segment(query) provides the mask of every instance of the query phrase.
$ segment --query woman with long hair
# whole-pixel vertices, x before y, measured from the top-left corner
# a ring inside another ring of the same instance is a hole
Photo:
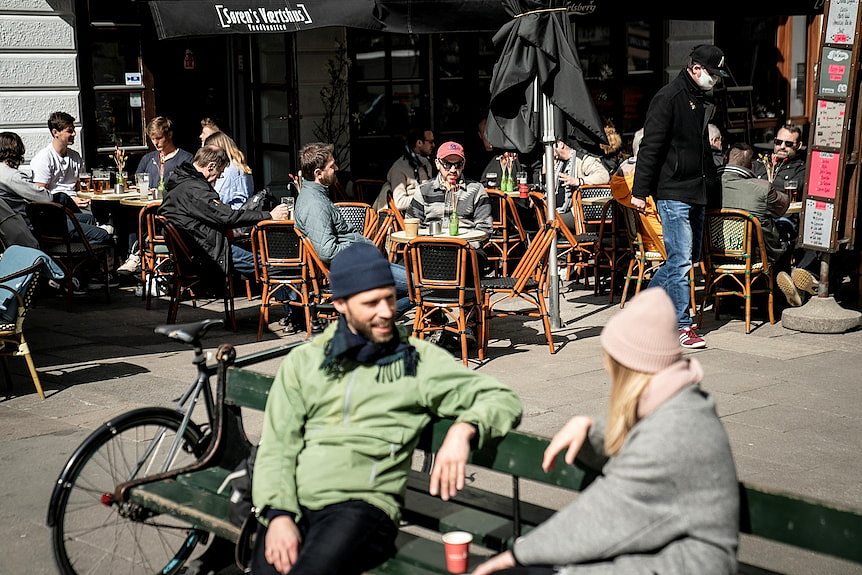
[[[205,138],[204,145],[214,145],[226,151],[231,161],[220,177],[215,182],[214,187],[222,202],[235,210],[240,209],[253,192],[254,186],[251,168],[247,164],[244,154],[239,149],[234,140],[223,132],[217,131]]]
[[[554,436],[544,454],[542,469],[550,471],[559,452],[565,451],[564,462],[596,470],[600,475],[571,503],[528,534],[516,540],[511,550],[495,556],[478,567],[472,574],[504,573],[513,575],[660,573],[665,574],[736,574],[739,512],[738,485],[728,437],[715,411],[715,402],[698,385],[704,375],[697,359],[681,355],[674,308],[669,297],[661,288],[651,288],[636,296],[626,308],[611,319],[601,334],[605,368],[612,381],[607,421],[576,415]]]

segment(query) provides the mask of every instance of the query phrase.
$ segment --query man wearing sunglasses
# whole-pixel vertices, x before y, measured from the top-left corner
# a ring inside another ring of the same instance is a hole
[[[492,230],[492,219],[491,204],[484,186],[478,182],[465,180],[462,176],[466,162],[464,150],[461,144],[450,141],[442,144],[437,150],[436,161],[438,176],[420,185],[420,193],[415,195],[408,211],[408,217],[419,218],[422,226],[429,220],[443,220],[452,208],[452,192],[456,195],[456,205],[459,221],[459,229],[476,229],[490,234]]]
[[[788,124],[781,127],[773,141],[774,151],[770,158],[765,162],[758,160],[754,165],[754,174],[761,179],[768,179],[780,191],[784,192],[786,187],[796,185],[796,191],[789,190],[792,202],[801,198],[804,185],[805,163],[805,157],[801,149],[802,143],[802,130],[799,126]]]

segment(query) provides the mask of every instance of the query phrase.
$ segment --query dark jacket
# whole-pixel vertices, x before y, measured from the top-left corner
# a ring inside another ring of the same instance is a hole
[[[715,107],[708,95],[700,89],[683,68],[677,78],[658,91],[651,102],[646,117],[643,139],[640,146],[632,195],[642,198],[652,195],[656,200],[677,200],[693,205],[706,205],[709,197],[716,197],[720,192],[720,184],[708,139],[707,125],[714,114]]]
[[[804,153],[797,151],[797,155],[788,161],[777,164],[774,169],[772,184],[774,187],[783,192],[788,181],[797,181],[797,186],[796,197],[801,198],[805,184],[805,167],[806,161]],[[760,179],[768,179],[767,174],[766,167],[762,161],[758,160],[754,162],[753,169],[754,175]]]
[[[191,163],[184,163],[175,168],[167,184],[165,197],[157,213],[166,217],[196,243],[198,248],[207,255],[223,269],[227,271],[226,246],[226,231],[232,228],[250,225],[271,217],[270,212],[250,210],[234,210],[221,202],[219,196],[203,176]]]

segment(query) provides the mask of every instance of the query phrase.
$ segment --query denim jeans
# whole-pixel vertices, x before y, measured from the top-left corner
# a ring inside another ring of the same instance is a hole
[[[691,205],[677,200],[657,200],[657,206],[662,224],[663,237],[668,259],[654,275],[650,285],[663,287],[672,301],[678,317],[678,327],[683,328],[691,326],[692,320],[689,311],[691,302],[689,276],[693,261],[699,261],[701,248],[705,213],[705,206]]]
[[[302,517],[297,526],[302,536],[298,559],[290,570],[290,575],[358,575],[378,565],[393,555],[395,551],[394,543],[398,530],[392,520],[381,510],[365,502],[352,500],[327,506],[319,510],[302,509]],[[266,560],[264,555],[266,528],[259,524],[252,564],[252,572],[256,575],[275,575],[279,573]]]

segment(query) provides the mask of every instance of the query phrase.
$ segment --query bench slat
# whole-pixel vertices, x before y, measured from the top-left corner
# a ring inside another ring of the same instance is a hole
[[[274,379],[273,377],[244,369],[232,367],[228,369],[225,400],[230,404],[262,411],[265,409],[267,398]]]
[[[228,498],[183,484],[172,480],[165,480],[136,487],[131,490],[130,499],[146,508],[177,517],[201,529],[235,542],[239,536],[239,528],[228,521]]]

